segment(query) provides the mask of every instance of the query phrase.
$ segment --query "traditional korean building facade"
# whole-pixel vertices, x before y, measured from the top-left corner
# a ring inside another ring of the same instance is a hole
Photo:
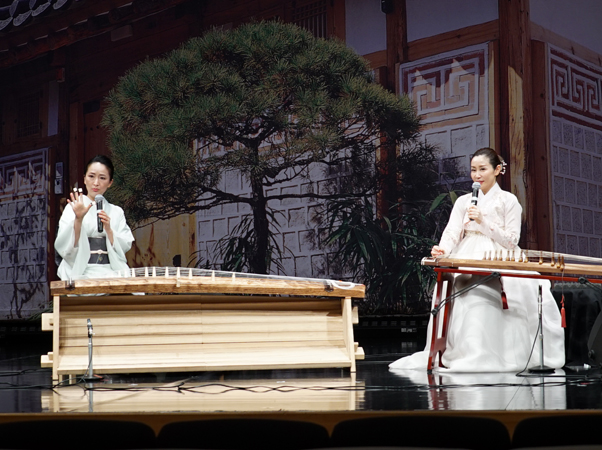
[[[502,178],[503,187],[517,195],[524,209],[522,247],[598,257],[602,256],[602,28],[602,4],[597,0],[232,0],[217,2],[198,0],[0,0],[0,320],[28,317],[49,305],[48,283],[57,277],[53,241],[68,189],[83,181],[84,163],[98,153],[109,154],[105,131],[100,125],[106,96],[122,74],[142,60],[159,56],[213,26],[229,29],[252,19],[279,19],[306,27],[317,36],[339,38],[371,62],[377,81],[398,94],[407,93],[414,100],[424,125],[421,138],[439,147],[441,180],[448,183],[454,175],[449,168],[458,169],[459,181],[467,181],[469,157],[479,147],[492,146],[509,162],[509,173]],[[129,256],[131,266],[186,265],[200,255],[209,259],[216,240],[231,230],[247,211],[226,207],[137,228],[135,245]],[[286,220],[280,240],[289,251],[283,264],[289,276],[331,276],[336,273],[319,241],[319,228],[311,219],[316,203],[291,202],[280,206]],[[223,180],[235,189],[245,189],[236,177]],[[294,192],[304,189],[300,184],[281,188]]]

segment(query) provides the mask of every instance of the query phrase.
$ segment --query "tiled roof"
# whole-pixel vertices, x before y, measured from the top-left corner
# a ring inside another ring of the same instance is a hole
[[[10,31],[11,27],[20,27],[25,25],[37,18],[48,15],[59,10],[69,8],[74,1],[79,2],[85,0],[0,0],[0,32]]]
[[[109,31],[130,22],[180,4],[188,2],[193,5],[198,1],[202,3],[207,0],[134,0],[0,0],[0,69],[15,65],[83,39]]]

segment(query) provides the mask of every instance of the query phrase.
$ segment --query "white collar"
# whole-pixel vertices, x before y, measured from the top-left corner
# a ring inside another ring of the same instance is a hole
[[[481,191],[481,192],[483,195],[484,196],[488,196],[493,193],[497,193],[495,192],[501,191],[501,189],[498,183],[496,182],[489,190],[486,194]]]

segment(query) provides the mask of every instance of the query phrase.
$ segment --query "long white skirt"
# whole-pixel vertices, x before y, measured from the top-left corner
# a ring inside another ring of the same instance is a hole
[[[564,335],[560,312],[550,290],[549,280],[529,279],[502,276],[501,280],[507,297],[508,309],[502,309],[500,279],[493,279],[455,298],[449,325],[446,349],[441,358],[446,371],[457,372],[511,372],[539,366],[541,362],[541,355],[538,329],[539,319],[538,296],[539,285],[542,284],[542,314],[544,349],[544,365],[553,368],[562,368],[565,362]],[[459,245],[456,251],[449,257],[476,257],[475,248],[479,251],[482,258],[483,251],[500,249],[498,244],[482,234],[470,233]],[[390,369],[427,369],[432,333],[432,316],[427,331],[427,341],[425,350],[390,363]],[[459,274],[454,277],[454,292],[472,284],[484,276]]]

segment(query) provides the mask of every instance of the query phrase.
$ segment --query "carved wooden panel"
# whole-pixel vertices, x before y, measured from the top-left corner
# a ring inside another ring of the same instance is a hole
[[[401,65],[399,73],[399,84],[401,92],[408,94],[415,104],[424,126],[422,133],[423,139],[439,148],[442,161],[440,169],[443,175],[453,168],[458,171],[462,178],[467,178],[470,155],[480,148],[489,145],[488,64],[488,44],[481,44],[422,59]]]
[[[602,127],[602,113],[601,96],[602,68],[585,62],[557,48],[550,46],[549,52],[551,105],[553,116],[561,117],[580,124],[592,126],[599,129]]]

